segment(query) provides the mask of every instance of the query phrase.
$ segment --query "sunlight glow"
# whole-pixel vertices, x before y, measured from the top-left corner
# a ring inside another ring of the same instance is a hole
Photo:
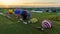
[[[20,3],[20,4],[24,2],[21,0],[0,0],[0,4],[5,5],[15,5],[19,3]]]
[[[37,6],[41,6],[39,7],[43,6],[41,7],[46,6],[60,6],[60,0],[0,0],[0,7],[8,7],[12,6],[10,7],[19,6],[27,6],[25,7],[29,6],[27,7],[32,6],[30,7],[34,6],[32,7]]]

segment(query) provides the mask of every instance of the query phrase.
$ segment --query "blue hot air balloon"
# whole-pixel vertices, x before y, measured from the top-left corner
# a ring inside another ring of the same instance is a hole
[[[24,14],[25,16],[25,11],[27,13],[27,17],[30,18],[30,12],[29,12],[25,10],[21,12],[22,17]]]
[[[20,16],[22,11],[21,9],[14,9],[14,14],[17,16],[15,17],[19,19]]]
[[[21,11],[23,10],[19,9],[14,9],[14,14],[21,14]]]
[[[30,18],[30,12],[28,12],[27,17]]]

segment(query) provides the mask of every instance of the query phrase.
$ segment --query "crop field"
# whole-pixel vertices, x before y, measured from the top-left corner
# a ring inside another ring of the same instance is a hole
[[[27,25],[21,22],[18,23],[17,20],[13,14],[11,19],[9,19],[1,15],[0,15],[0,34],[60,34],[60,14],[57,13],[31,13],[31,18],[38,18],[39,21],[38,22],[33,24],[32,22],[31,24],[28,24]],[[41,24],[43,20],[50,20],[52,22],[52,28],[49,29],[44,29],[44,31],[42,31],[35,28],[34,27],[41,27]],[[0,12],[2,12],[2,13],[7,13],[8,12],[8,10],[0,10]],[[34,27],[33,26],[34,26]]]

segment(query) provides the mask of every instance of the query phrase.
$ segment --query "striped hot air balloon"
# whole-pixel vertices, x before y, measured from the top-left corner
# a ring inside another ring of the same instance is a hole
[[[51,28],[51,22],[49,20],[46,20],[42,21],[42,28]]]

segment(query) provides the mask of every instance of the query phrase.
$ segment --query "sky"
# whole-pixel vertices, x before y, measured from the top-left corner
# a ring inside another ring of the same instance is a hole
[[[5,5],[5,7],[12,6],[43,6],[41,7],[46,6],[46,7],[49,6],[47,7],[52,6],[56,6],[54,7],[59,6],[60,6],[60,0],[0,0],[0,7],[4,7]]]

